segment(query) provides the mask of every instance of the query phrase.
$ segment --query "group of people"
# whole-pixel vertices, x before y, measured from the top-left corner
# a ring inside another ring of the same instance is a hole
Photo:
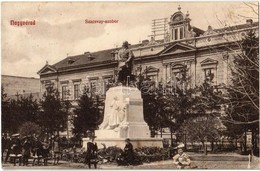
[[[46,166],[48,161],[52,153],[53,163],[55,165],[59,164],[59,160],[61,159],[61,150],[60,139],[57,135],[52,141],[46,141],[41,142],[37,137],[28,136],[23,138],[19,138],[19,136],[14,136],[16,137],[8,138],[5,134],[2,138],[2,161],[8,162],[6,161],[10,160],[15,166],[18,158],[19,165],[27,166],[30,158],[34,159],[33,160],[32,165],[34,166],[37,160],[37,166],[42,158],[44,166]],[[94,142],[95,136],[91,136],[90,140],[87,144],[86,156],[85,157],[85,162],[90,169],[93,163],[95,169],[97,168],[98,158],[97,154],[98,148],[97,143]],[[118,165],[135,165],[135,158],[134,149],[132,144],[129,138],[125,140],[126,144],[123,152],[117,160]],[[180,144],[177,148],[178,153],[173,157],[173,162],[178,169],[191,169],[191,161],[189,156],[184,151],[184,144]],[[5,152],[5,161],[3,157]]]
[[[98,148],[97,143],[93,141],[96,137],[91,135],[90,140],[87,144],[87,149],[85,159],[85,164],[87,164],[90,169],[91,167],[92,163],[93,164],[95,169],[97,168],[98,158],[97,154]],[[128,138],[125,140],[126,144],[123,152],[117,160],[118,165],[133,165],[134,163],[135,156],[134,155],[134,149],[132,143],[131,143],[129,138]]]
[[[40,141],[39,137],[33,136],[28,136],[21,138],[20,139],[19,134],[8,137],[6,133],[2,137],[2,161],[6,162],[11,161],[15,166],[18,160],[20,167],[23,163],[23,166],[27,166],[29,163],[29,159],[31,158],[33,159],[32,163],[33,167],[35,164],[39,165],[41,160],[43,163],[46,166],[49,158],[51,157],[51,152],[53,152],[54,165],[59,163],[61,149],[60,146],[60,140],[58,136],[53,139],[48,140]],[[5,155],[5,160],[4,157],[4,153]]]

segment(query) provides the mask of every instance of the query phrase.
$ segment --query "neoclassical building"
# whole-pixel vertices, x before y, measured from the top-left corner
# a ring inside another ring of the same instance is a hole
[[[196,27],[191,25],[191,20],[189,14],[182,13],[180,8],[170,17],[169,28],[164,40],[155,40],[152,36],[151,40],[145,40],[140,43],[131,45],[130,48],[134,54],[135,66],[134,71],[136,75],[142,74],[154,82],[155,86],[160,82],[165,84],[170,83],[177,84],[177,79],[181,74],[183,66],[187,68],[187,73],[190,77],[190,86],[200,85],[209,75],[213,75],[213,84],[220,87],[229,84],[231,76],[230,68],[232,65],[233,58],[236,54],[241,52],[237,45],[238,41],[242,39],[250,29],[254,29],[258,37],[259,22],[254,22],[250,19],[245,21],[245,24],[237,25],[218,29],[214,29],[210,26],[204,31]],[[92,91],[100,95],[104,95],[106,90],[106,86],[109,81],[115,79],[117,71],[117,56],[119,48],[112,48],[110,49],[94,52],[87,52],[74,56],[69,56],[55,64],[51,65],[47,63],[38,73],[40,75],[41,89],[42,94],[47,86],[53,86],[58,89],[63,100],[71,100],[75,106],[75,100],[79,98],[82,90],[84,86],[89,86]]]

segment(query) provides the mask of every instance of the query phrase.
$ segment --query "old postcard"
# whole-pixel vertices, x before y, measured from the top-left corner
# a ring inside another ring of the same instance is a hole
[[[1,2],[1,53],[1,60],[1,129],[2,137],[1,162],[2,169],[259,169],[259,36],[258,1],[234,2],[230,1],[212,2],[179,2],[175,1],[163,2],[118,2]]]

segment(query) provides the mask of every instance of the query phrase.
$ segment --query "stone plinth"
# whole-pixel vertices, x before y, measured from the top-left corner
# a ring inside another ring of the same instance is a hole
[[[130,138],[131,142],[135,148],[142,147],[163,147],[162,138],[150,138],[150,132],[149,127],[144,120],[143,107],[143,100],[141,96],[141,92],[136,88],[119,86],[108,89],[106,96],[104,118],[99,130],[95,131],[96,138],[95,141],[99,148],[103,148],[103,143],[107,147],[111,146],[115,146],[119,147],[123,149],[126,143],[125,140],[126,138]],[[88,140],[87,138],[83,138],[83,147],[86,147]]]
[[[141,97],[141,92],[136,88],[119,86],[115,87],[109,89],[106,94],[105,106],[104,117],[103,123],[101,124],[100,129],[95,132],[97,139],[112,138],[150,138],[150,132],[149,127],[144,120],[143,113],[143,101]],[[119,124],[115,126],[108,126],[115,120]],[[111,115],[118,115],[118,118],[114,119],[115,117]]]
[[[95,131],[96,138],[95,141],[100,149],[104,147],[100,144],[103,143],[107,146],[105,147],[114,146],[124,148],[125,144],[125,139],[130,138],[131,142],[135,148],[147,146],[151,146],[162,147],[162,138],[150,138],[150,132],[149,127],[144,120],[143,109],[143,101],[141,97],[141,92],[137,88],[118,86],[109,89],[106,94],[104,118],[99,130]],[[83,139],[83,145],[85,148],[88,139]]]

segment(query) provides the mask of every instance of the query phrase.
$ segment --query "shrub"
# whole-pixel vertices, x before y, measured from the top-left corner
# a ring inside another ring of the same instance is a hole
[[[141,148],[136,148],[135,150],[138,157],[140,157],[141,161],[144,162],[149,162],[165,160],[170,159],[170,152],[169,148],[150,147],[139,147]]]
[[[102,161],[103,162],[116,162],[117,157],[124,151],[120,148],[115,146],[109,146],[111,147],[100,149],[99,149],[97,153],[99,157]]]

